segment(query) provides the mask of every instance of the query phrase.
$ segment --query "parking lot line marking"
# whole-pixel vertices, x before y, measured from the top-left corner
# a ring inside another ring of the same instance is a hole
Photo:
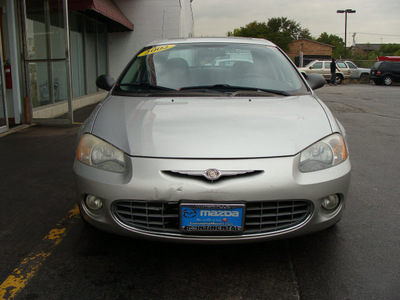
[[[14,298],[27,284],[30,279],[34,277],[36,273],[44,262],[52,253],[55,249],[62,241],[74,221],[79,214],[79,209],[77,205],[69,211],[67,216],[64,218],[43,238],[41,242],[27,257],[23,259],[18,267],[14,269],[12,273],[8,277],[0,286],[0,298],[1,300]]]

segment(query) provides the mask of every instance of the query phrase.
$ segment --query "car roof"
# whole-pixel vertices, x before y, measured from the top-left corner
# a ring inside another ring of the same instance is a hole
[[[261,45],[277,47],[274,43],[264,39],[249,38],[237,37],[208,37],[204,38],[181,38],[161,40],[155,40],[146,46],[151,46],[171,44],[183,44],[194,43],[192,44],[199,43],[229,43]]]
[[[331,60],[314,60],[309,63],[308,64],[314,63],[317,62],[321,62],[325,63],[323,62],[329,62],[330,64]],[[343,62],[341,63],[346,62],[348,61],[337,59],[339,60],[335,60],[336,63]]]
[[[314,60],[309,63],[309,64],[317,62],[331,62],[331,60]]]

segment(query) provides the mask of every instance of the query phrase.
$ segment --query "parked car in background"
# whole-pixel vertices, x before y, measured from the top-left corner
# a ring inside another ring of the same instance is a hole
[[[217,66],[228,67],[232,67],[235,63],[240,62],[251,62],[250,60],[244,59],[219,59],[215,61],[214,62],[212,65]]]
[[[393,84],[391,83],[396,82],[400,82],[400,62],[390,61],[381,61],[374,63],[374,64],[371,69],[370,74],[370,78],[374,83],[379,85],[383,84],[388,86]]]
[[[351,61],[344,61],[352,72],[350,78],[353,79],[359,79],[360,81],[367,82],[369,81],[369,77],[370,71],[372,69],[364,68],[360,68]]]
[[[304,75],[313,74],[311,73],[319,74],[323,76],[328,83],[331,79],[330,66],[331,61],[325,61],[317,60],[313,61],[306,66],[302,68],[298,68],[300,72]],[[345,79],[350,79],[352,74],[356,72],[356,71],[350,68],[345,62],[341,61],[336,61],[336,65],[339,70],[340,71],[336,70],[336,83],[339,84]]]

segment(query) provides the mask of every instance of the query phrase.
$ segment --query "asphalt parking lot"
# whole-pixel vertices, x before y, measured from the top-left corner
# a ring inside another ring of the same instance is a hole
[[[315,234],[294,239],[254,244],[214,246],[201,246],[158,243],[129,239],[100,232],[84,225],[75,209],[72,169],[77,127],[34,127],[0,138],[0,196],[0,299],[138,299],[400,299],[400,204],[398,199],[400,182],[400,161],[397,154],[400,147],[400,86],[385,86],[345,84],[336,86],[327,85],[316,92],[346,128],[353,170],[348,202],[344,217],[334,228]],[[89,113],[89,108],[75,118],[80,121]]]

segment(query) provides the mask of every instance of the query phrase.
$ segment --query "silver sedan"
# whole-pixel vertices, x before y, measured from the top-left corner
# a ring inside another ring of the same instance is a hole
[[[344,128],[312,90],[324,85],[323,76],[311,74],[304,78],[285,54],[275,45],[265,40],[238,38],[193,38],[154,42],[139,51],[116,81],[105,75],[97,79],[97,86],[110,91],[108,95],[97,107],[80,129],[74,171],[77,199],[83,219],[97,228],[114,233],[133,237],[184,242],[215,243],[248,242],[290,237],[307,234],[333,226],[340,220],[345,206],[351,171]],[[232,64],[217,64],[222,60],[230,60]]]

